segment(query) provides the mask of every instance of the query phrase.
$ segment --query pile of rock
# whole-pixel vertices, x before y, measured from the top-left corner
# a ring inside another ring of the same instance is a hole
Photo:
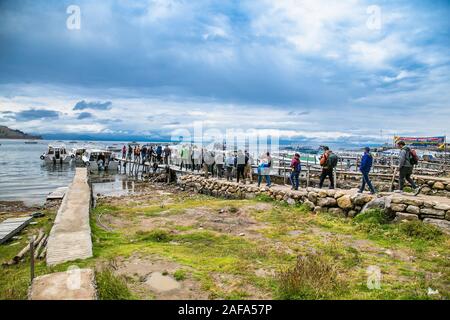
[[[450,205],[422,199],[409,195],[389,194],[379,197],[368,194],[359,194],[354,190],[328,190],[313,188],[307,188],[296,191],[291,190],[287,187],[275,187],[271,188],[242,184],[204,177],[197,175],[185,175],[178,178],[178,183],[183,189],[214,196],[235,199],[247,199],[262,195],[291,204],[301,203],[307,206],[314,212],[324,212],[343,217],[353,217],[361,212],[374,207],[384,209],[393,217],[394,221],[405,221],[418,220],[438,226],[446,232],[450,232]]]

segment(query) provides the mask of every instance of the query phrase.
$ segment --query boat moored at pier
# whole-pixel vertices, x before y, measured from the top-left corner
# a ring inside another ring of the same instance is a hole
[[[119,163],[116,158],[113,152],[107,150],[97,149],[87,149],[84,153],[82,157],[82,161],[90,171],[101,171],[106,170],[110,171],[117,170]]]
[[[69,164],[71,161],[75,156],[74,154],[68,152],[63,144],[56,144],[54,145],[49,145],[47,151],[40,156],[40,159],[44,161],[45,164]]]

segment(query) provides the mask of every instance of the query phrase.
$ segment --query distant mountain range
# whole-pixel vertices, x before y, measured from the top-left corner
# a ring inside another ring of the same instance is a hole
[[[43,138],[40,136],[36,136],[27,134],[19,130],[11,129],[5,126],[0,126],[0,139],[28,139],[32,140],[41,139]]]

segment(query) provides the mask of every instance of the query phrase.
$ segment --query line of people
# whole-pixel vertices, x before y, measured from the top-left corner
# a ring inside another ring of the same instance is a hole
[[[163,149],[162,145],[156,145],[156,148],[152,145],[145,145],[141,147],[140,145],[133,146],[128,144],[128,148],[124,145],[122,148],[122,158],[131,161],[137,161],[143,163],[147,161],[152,163],[163,164],[169,164],[169,161],[172,151],[168,144]]]
[[[153,163],[157,165],[162,163],[179,165],[180,169],[203,172],[206,177],[211,175],[220,178],[225,178],[229,181],[236,179],[238,183],[252,182],[254,160],[247,150],[229,151],[208,150],[194,145],[184,145],[179,149],[172,150],[167,144],[164,149],[161,145],[153,146],[130,146],[123,146],[122,153],[123,159]],[[399,191],[402,191],[406,180],[410,183],[413,189],[418,189],[411,177],[414,165],[419,162],[415,151],[406,146],[404,141],[399,141],[397,145],[400,150],[398,170],[399,174]],[[329,178],[329,189],[335,189],[335,169],[338,163],[338,156],[325,145],[319,162],[322,169],[319,181],[319,188],[323,187],[325,180]],[[359,193],[365,192],[366,185],[372,195],[377,193],[370,179],[369,174],[373,165],[373,158],[369,147],[365,147],[360,163],[359,169],[362,174],[362,178]],[[272,157],[268,151],[259,159],[257,169],[259,187],[264,177],[266,181],[266,186],[271,187],[271,181]],[[295,153],[290,164],[291,173],[289,179],[293,190],[299,190],[299,179],[302,167],[299,153]]]

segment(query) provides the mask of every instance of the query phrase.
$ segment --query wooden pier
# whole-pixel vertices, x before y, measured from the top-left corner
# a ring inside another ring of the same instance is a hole
[[[24,216],[26,217],[11,218],[7,219],[0,224],[0,244],[1,244],[7,241],[22,230],[23,229],[31,222],[32,218],[31,216]]]

